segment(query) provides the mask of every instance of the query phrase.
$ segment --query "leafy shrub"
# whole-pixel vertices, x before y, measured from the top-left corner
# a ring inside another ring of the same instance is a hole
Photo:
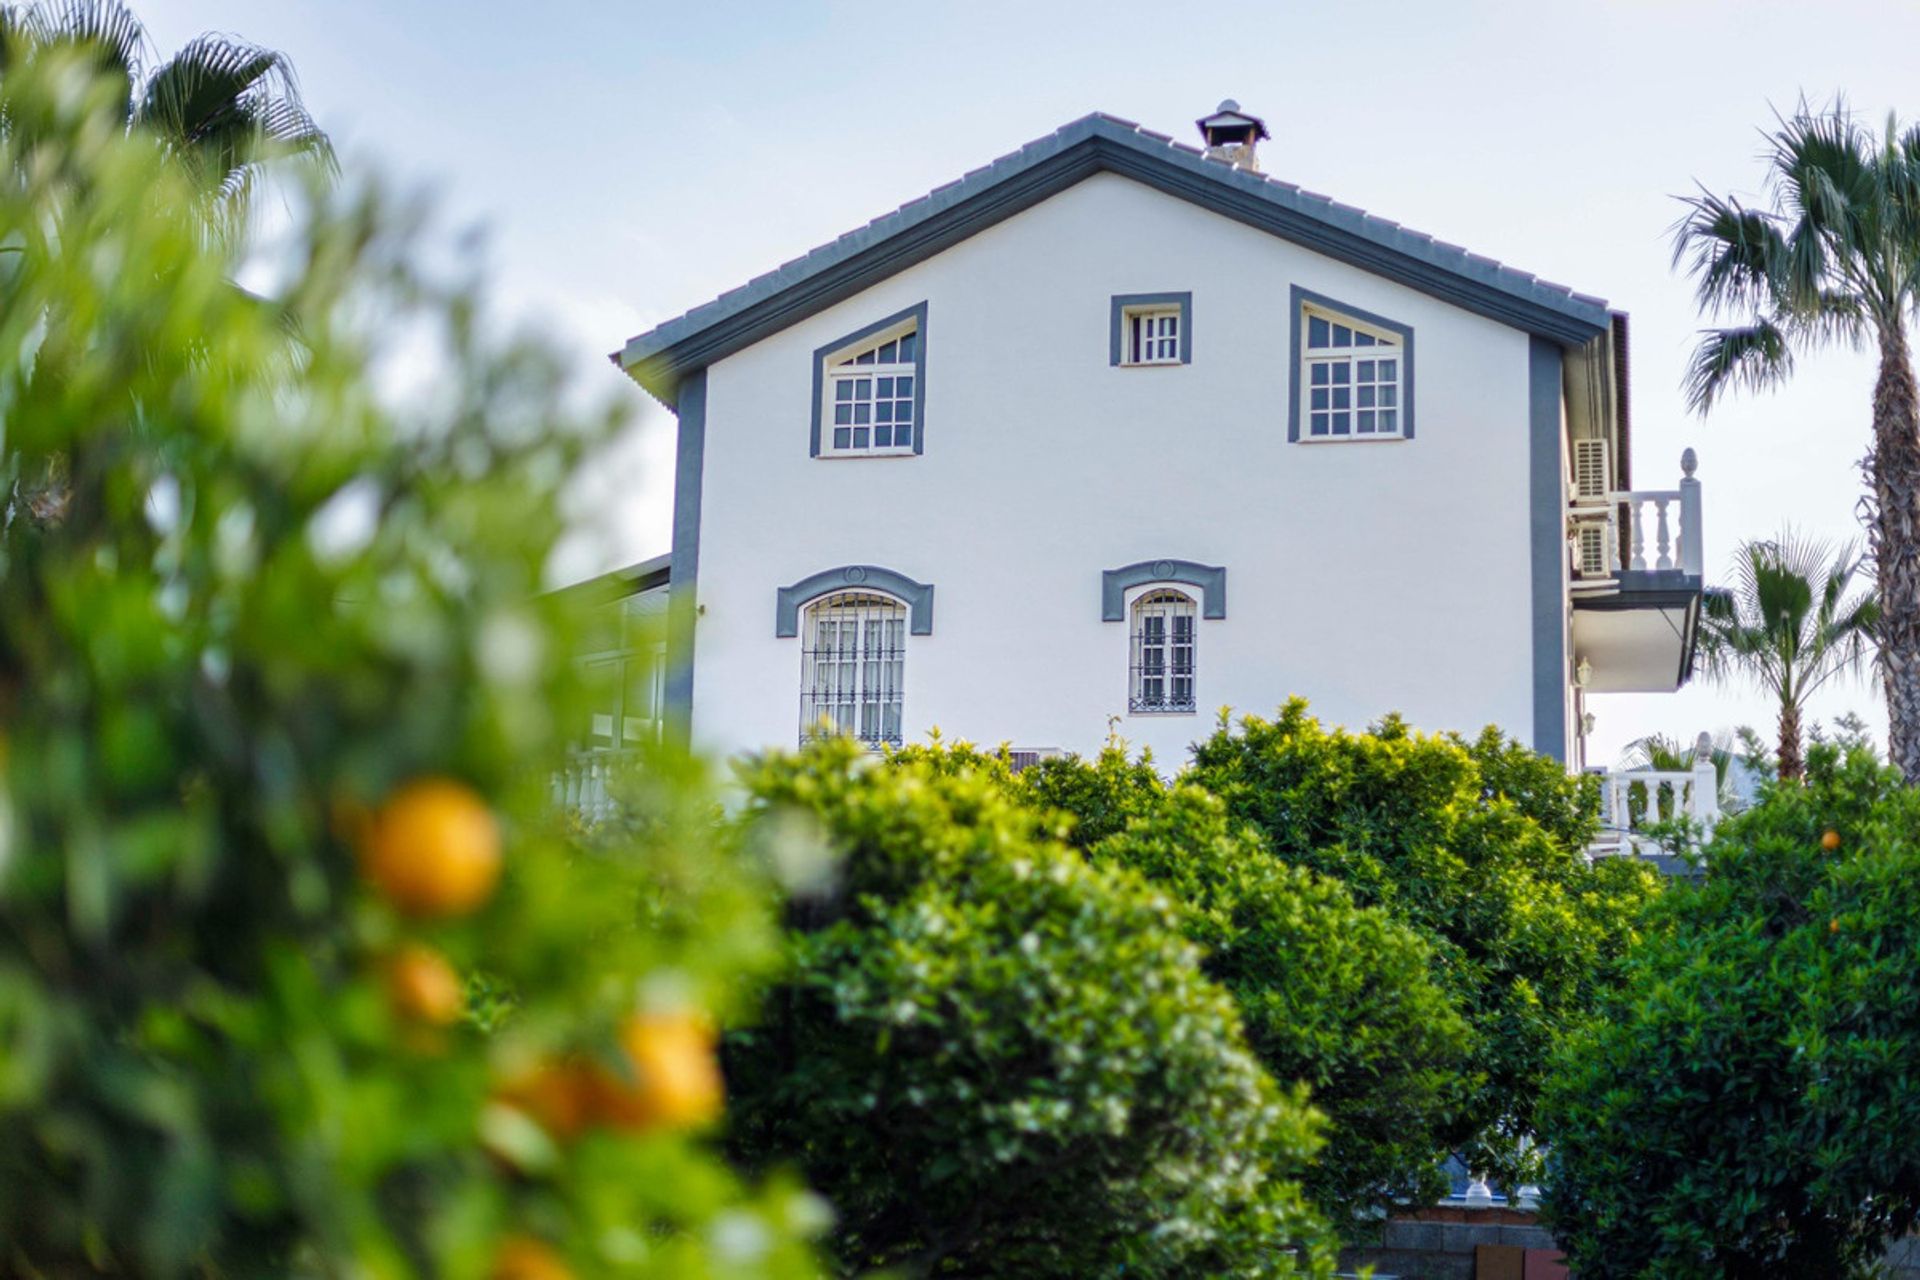
[[[792,909],[792,971],[766,1002],[764,1024],[730,1038],[727,1063],[736,1088],[733,1135],[739,1151],[759,1162],[795,1158],[841,1215],[836,1245],[848,1269],[889,1266],[909,1275],[1129,1276],[1274,1275],[1327,1265],[1294,1177],[1317,1145],[1317,1119],[1298,1097],[1277,1091],[1245,1046],[1231,999],[1200,974],[1196,949],[1178,936],[1174,905],[1127,874],[1096,869],[1045,835],[1040,818],[1008,798],[1006,773],[960,767],[952,756],[871,762],[845,741],[761,760],[744,772],[757,829],[806,816],[844,857],[838,891]]]
[[[1601,1020],[1565,1045],[1541,1109],[1542,1129],[1553,1150],[1545,1206],[1582,1277],[1831,1277],[1865,1272],[1889,1239],[1920,1222],[1920,1095],[1912,1086],[1912,1064],[1920,1051],[1920,797],[1864,752],[1817,745],[1810,750],[1808,785],[1770,785],[1757,806],[1720,824],[1705,854],[1705,880],[1670,891]]]
[[[1518,1138],[1528,1133],[1555,1037],[1580,1019],[1608,982],[1633,935],[1630,923],[1659,884],[1653,871],[1626,863],[1596,870],[1587,864],[1580,844],[1591,830],[1588,784],[1567,780],[1560,766],[1490,734],[1473,743],[1414,734],[1395,718],[1364,734],[1325,729],[1296,698],[1272,721],[1249,715],[1198,744],[1185,779],[1222,798],[1231,817],[1258,827],[1279,859],[1340,879],[1361,905],[1382,907],[1421,933],[1433,950],[1436,974],[1476,1030],[1470,1076],[1480,1085],[1457,1114],[1449,1139],[1474,1142],[1473,1161],[1496,1172],[1513,1170]]]
[[[1380,909],[1359,907],[1339,881],[1277,861],[1255,831],[1230,823],[1220,800],[1190,785],[1164,790],[1160,803],[1091,848],[1094,862],[1131,867],[1182,903],[1183,931],[1207,954],[1206,971],[1233,993],[1250,1043],[1277,1081],[1306,1083],[1329,1122],[1324,1157],[1304,1178],[1309,1195],[1329,1215],[1346,1225],[1394,1201],[1430,1203],[1446,1191],[1440,1173],[1446,1124],[1469,1087],[1469,1028],[1431,975],[1432,954],[1420,936]]]
[[[751,1193],[688,1132],[716,1103],[709,1034],[687,1008],[726,1014],[741,977],[771,954],[764,887],[711,847],[709,809],[694,780],[665,772],[636,801],[647,823],[612,847],[588,851],[551,818],[547,788],[574,710],[567,611],[539,587],[558,532],[558,487],[611,423],[564,412],[551,357],[481,344],[472,296],[442,293],[407,268],[413,252],[374,196],[307,195],[295,210],[275,303],[239,291],[230,242],[209,237],[181,175],[77,63],[11,60],[0,88],[0,470],[8,489],[0,523],[0,1270],[21,1275],[569,1275],[649,1277],[808,1273],[797,1231],[810,1201],[786,1189]],[[442,392],[399,415],[375,394],[372,358],[401,331],[416,354],[438,349]],[[636,929],[644,911],[666,911],[675,929]]]

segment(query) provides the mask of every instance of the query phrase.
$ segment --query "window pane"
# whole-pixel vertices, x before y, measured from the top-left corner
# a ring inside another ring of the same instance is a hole
[[[1331,345],[1337,348],[1352,346],[1353,331],[1345,325],[1335,324],[1332,329],[1332,340]]]
[[[1397,399],[1397,387],[1389,384],[1379,387],[1379,404],[1385,407],[1392,407],[1396,405]]]
[[[1328,384],[1330,377],[1329,367],[1324,361],[1310,365],[1310,380],[1312,385],[1318,386]]]
[[[1387,359],[1379,362],[1379,376],[1382,381],[1396,380],[1397,376],[1397,360]]]
[[[1376,388],[1371,385],[1364,385],[1356,388],[1356,405],[1361,408],[1374,408]]]
[[[863,402],[854,404],[854,424],[859,425],[870,423],[872,406],[868,403]]]
[[[869,365],[875,362],[875,353],[871,350],[861,353],[855,360],[855,363],[861,365]]]
[[[1333,409],[1345,409],[1350,407],[1350,389],[1343,387],[1333,389]]]
[[[1310,434],[1318,436],[1323,436],[1329,434],[1329,417],[1327,413],[1315,413],[1310,416]]]
[[[1373,335],[1364,332],[1356,331],[1354,337],[1354,346],[1372,346],[1377,342]]]
[[[890,400],[885,400],[877,403],[875,410],[876,420],[880,422],[891,422],[893,418],[894,402]]]
[[[904,335],[899,341],[899,359],[901,363],[911,362],[916,359],[918,345],[917,341],[918,337],[917,332]]]
[[[1337,412],[1332,415],[1332,427],[1334,435],[1350,435],[1350,414],[1345,412]]]
[[[850,401],[854,393],[854,386],[852,380],[842,379],[835,382],[835,400],[840,401]]]
[[[1310,317],[1308,323],[1308,346],[1315,348],[1323,348],[1329,345],[1329,337],[1330,327],[1327,320],[1317,317]]]
[[[851,429],[847,427],[836,428],[833,434],[833,448],[838,449],[848,449],[851,444]]]
[[[872,395],[873,378],[860,378],[855,381],[855,399],[869,399]]]
[[[1371,360],[1362,360],[1357,363],[1356,378],[1361,381],[1373,381],[1375,377],[1376,362]]]
[[[876,380],[876,396],[887,399],[893,395],[894,377],[881,377]],[[1371,377],[1370,373],[1366,376]]]
[[[865,427],[854,427],[853,432],[853,448],[860,449],[869,447],[870,430]]]
[[[1375,415],[1372,410],[1363,410],[1357,413],[1357,431],[1361,433],[1372,433],[1374,429]]]
[[[906,422],[912,419],[913,402],[909,400],[905,400],[895,403],[895,420],[901,422]]]
[[[912,396],[914,380],[911,376],[895,378],[895,395],[904,398]]]
[[[1350,383],[1352,371],[1351,364],[1344,362],[1337,362],[1330,365],[1332,380],[1335,385],[1342,385]]]
[[[1382,410],[1379,417],[1381,431],[1392,432],[1397,431],[1397,413],[1392,410]]]
[[[890,341],[879,348],[877,354],[877,362],[888,364],[895,363],[897,359],[897,341]]]

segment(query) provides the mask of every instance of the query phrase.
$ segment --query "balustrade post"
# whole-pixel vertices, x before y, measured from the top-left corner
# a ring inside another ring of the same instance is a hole
[[[1685,573],[1698,576],[1704,575],[1704,544],[1702,536],[1702,500],[1700,484],[1694,474],[1697,467],[1697,457],[1693,448],[1689,447],[1683,451],[1681,462],[1683,477],[1680,486],[1681,503],[1680,568]]]
[[[1672,541],[1669,524],[1669,501],[1665,496],[1654,499],[1656,514],[1656,547],[1657,553],[1656,568],[1660,570],[1671,570],[1674,566],[1674,560],[1671,553]]]
[[[1718,789],[1718,774],[1713,761],[1713,745],[1709,734],[1702,732],[1697,739],[1694,756],[1691,796],[1691,817],[1700,824],[1704,831],[1710,833],[1719,818]]]
[[[1627,500],[1630,522],[1631,556],[1628,567],[1636,571],[1644,571],[1647,567],[1645,552],[1645,536],[1643,510],[1644,504],[1642,500],[1630,493]]]

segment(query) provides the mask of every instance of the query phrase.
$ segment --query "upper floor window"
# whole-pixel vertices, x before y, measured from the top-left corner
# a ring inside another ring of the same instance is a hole
[[[925,303],[879,322],[816,351],[812,447],[814,456],[871,456],[908,455],[921,452],[923,439],[925,338]]]
[[[822,734],[850,734],[869,746],[901,745],[904,666],[909,610],[901,601],[871,592],[843,591],[822,598],[804,609],[800,741],[804,743]]]
[[[1363,312],[1354,311],[1296,288],[1293,333],[1296,367],[1289,439],[1314,441],[1411,438],[1413,432],[1412,395],[1413,332],[1409,327]]]
[[[1193,712],[1196,708],[1195,601],[1183,592],[1164,588],[1147,591],[1132,606],[1132,653],[1129,710],[1136,713]]]
[[[1111,300],[1110,329],[1110,364],[1122,366],[1169,365],[1189,363],[1191,359],[1191,292],[1115,295]]]

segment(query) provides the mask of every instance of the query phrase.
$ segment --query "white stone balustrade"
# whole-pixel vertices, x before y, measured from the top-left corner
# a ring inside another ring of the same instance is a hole
[[[630,751],[602,749],[579,752],[571,759],[566,767],[555,775],[553,782],[554,803],[564,812],[575,814],[585,822],[595,823],[613,816],[616,806],[610,790],[610,783],[615,774],[634,753]]]
[[[1704,575],[1701,486],[1694,475],[1698,459],[1690,447],[1682,454],[1683,479],[1677,489],[1612,491],[1603,498],[1575,505],[1572,514],[1576,526],[1597,526],[1605,530],[1604,574],[1580,573],[1581,577],[1614,577],[1623,572],[1678,571],[1695,576]]]
[[[1648,856],[1667,852],[1644,832],[1650,825],[1684,818],[1697,826],[1703,836],[1710,834],[1720,817],[1718,774],[1713,763],[1711,738],[1703,732],[1696,743],[1693,766],[1686,770],[1637,769],[1610,771],[1602,775],[1602,831],[1590,850],[1593,856]]]

